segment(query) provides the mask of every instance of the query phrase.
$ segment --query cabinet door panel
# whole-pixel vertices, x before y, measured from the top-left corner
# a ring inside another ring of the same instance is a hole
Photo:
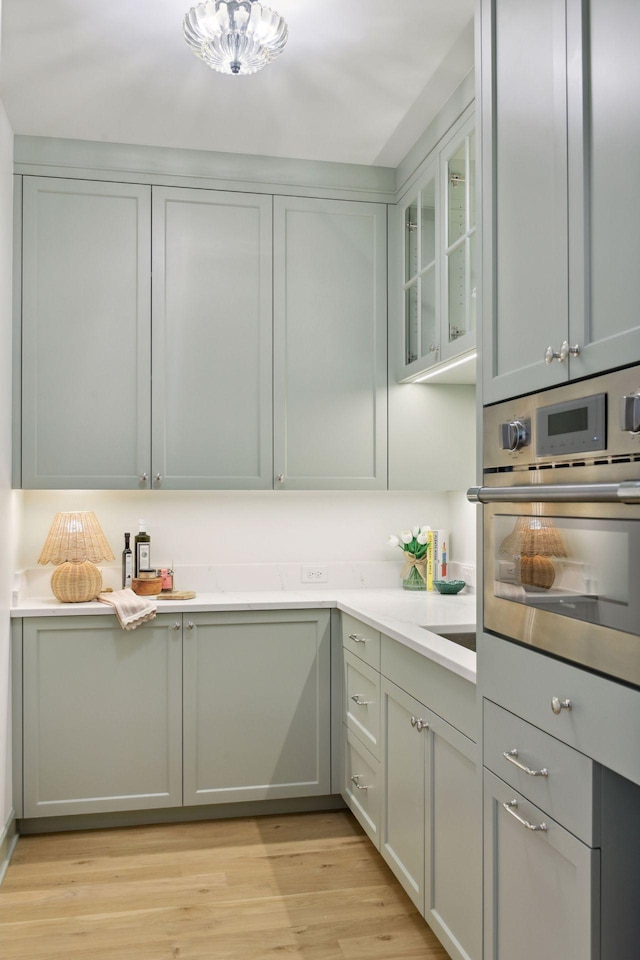
[[[482,843],[481,778],[477,762],[478,747],[437,715],[431,714],[426,772],[426,843],[425,916],[454,960],[480,960],[482,953]]]
[[[484,770],[485,845],[484,854],[485,911],[485,959],[490,960],[538,960],[543,957],[553,960],[595,960],[599,955],[599,886],[600,864],[599,851],[589,848],[492,774]],[[535,826],[545,823],[548,830],[533,832],[517,821],[503,806],[515,800],[518,805],[511,810]]]
[[[162,614],[132,633],[121,629],[113,616],[36,618],[24,620],[24,817],[40,817],[178,806],[182,801],[181,736],[181,631],[173,629],[177,618]]]
[[[301,611],[266,613],[196,615],[191,618],[194,628],[185,627],[184,675],[184,804],[215,803],[320,795],[330,793],[330,685],[329,612]]]
[[[551,344],[557,352],[568,331],[567,164],[566,131],[566,38],[564,0],[542,0],[533,4],[513,3],[509,0],[483,0],[481,21],[482,67],[483,193],[483,243],[484,403],[562,382],[567,376],[567,364],[544,362],[545,349]]]
[[[426,730],[418,730],[412,719],[426,720],[425,707],[391,682],[382,678],[382,750],[383,788],[380,851],[412,900],[420,911],[424,913],[425,821],[425,752]]]
[[[153,474],[163,478],[154,484],[166,488],[267,488],[272,486],[272,411],[271,388],[272,344],[271,321],[271,197],[177,188],[154,188],[153,323]]]
[[[23,454],[22,485],[27,488],[139,488],[141,475],[150,469],[150,296],[150,190],[149,186],[29,177],[24,177],[23,242],[23,399]]]
[[[591,0],[585,3],[568,0],[569,41],[574,50],[570,75],[569,165],[571,244],[571,342],[581,344],[581,354],[570,362],[571,377],[580,377],[640,360],[640,273],[636,268],[640,211],[640,185],[636,174],[640,167],[640,61],[637,54],[637,41],[640,34],[640,5],[634,0]]]
[[[276,197],[274,211],[274,403],[274,467],[284,489],[387,489],[386,435],[386,208],[381,204]]]

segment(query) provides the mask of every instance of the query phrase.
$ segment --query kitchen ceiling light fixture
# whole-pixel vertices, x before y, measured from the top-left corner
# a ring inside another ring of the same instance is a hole
[[[191,8],[184,17],[183,26],[185,39],[196,55],[216,71],[230,75],[247,75],[256,73],[282,53],[288,38],[288,28],[285,20],[276,12],[256,0],[208,0]]]

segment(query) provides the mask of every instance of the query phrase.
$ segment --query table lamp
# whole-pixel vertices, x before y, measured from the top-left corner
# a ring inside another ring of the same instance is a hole
[[[53,563],[57,565],[51,580],[52,593],[62,602],[82,602],[95,599],[102,590],[102,576],[100,570],[94,565],[98,562],[115,560],[113,554],[94,513],[90,511],[78,512],[57,512],[38,560],[39,564]]]

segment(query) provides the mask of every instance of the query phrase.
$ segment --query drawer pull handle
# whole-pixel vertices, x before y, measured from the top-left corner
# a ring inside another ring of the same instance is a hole
[[[421,718],[417,718],[413,715],[411,718],[411,726],[417,729],[418,732],[429,729],[429,723]]]
[[[535,777],[548,777],[548,771],[545,767],[539,770],[532,770],[518,760],[518,749],[513,749],[508,752],[503,752],[503,756],[505,759],[527,775]]]
[[[571,712],[572,706],[572,701],[569,699],[561,700],[557,697],[554,696],[551,701],[551,708],[554,714],[559,715],[563,709]]]
[[[514,799],[509,802],[503,802],[502,805],[504,809],[522,825],[532,832],[547,832],[547,826],[544,822],[538,825],[531,824],[530,822],[518,815],[515,811],[518,805],[517,800]]]
[[[370,788],[368,786],[360,783],[359,781],[361,775],[353,775],[350,779],[357,789],[366,791]]]
[[[362,637],[357,636],[359,635],[353,634],[349,634],[348,637],[351,640],[356,643],[364,643],[368,642],[368,638]]]
[[[361,695],[355,695],[351,696],[352,701],[359,706],[368,706],[373,701],[368,701],[361,698]]]

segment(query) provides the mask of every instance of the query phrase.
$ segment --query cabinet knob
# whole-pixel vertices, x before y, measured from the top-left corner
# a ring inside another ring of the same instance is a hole
[[[186,625],[186,629],[191,631],[192,630],[193,630],[195,625],[194,624],[192,621],[188,621]]]
[[[175,631],[177,631],[181,629],[181,625],[179,621],[177,621],[172,625],[172,629]]]
[[[278,474],[276,478],[278,483],[280,484],[284,483],[285,479],[285,475],[283,474]]]
[[[140,482],[146,483],[148,480],[148,474],[144,471],[140,476]]]
[[[561,700],[557,697],[554,696],[551,701],[551,709],[555,715],[559,715],[563,709],[571,712],[572,706],[572,701],[569,699]]]
[[[162,480],[163,479],[161,474],[160,473],[156,473],[154,477],[154,482],[159,484]]]
[[[551,345],[547,347],[544,358],[546,363],[551,364],[555,358],[562,363],[570,356],[577,357],[581,351],[580,345],[570,346],[568,341],[564,340],[561,345],[559,352],[556,352]]]
[[[411,726],[415,728],[419,732],[429,729],[429,723],[421,718],[417,718],[413,715],[411,718]]]

